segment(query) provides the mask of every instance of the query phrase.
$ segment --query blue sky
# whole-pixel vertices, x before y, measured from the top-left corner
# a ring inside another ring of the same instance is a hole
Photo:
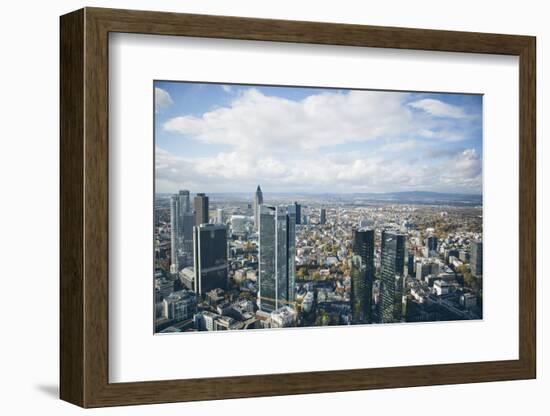
[[[482,95],[355,90],[314,88],[235,85],[155,81],[155,135],[157,192],[172,192],[184,188],[196,192],[248,192],[259,183],[267,192],[379,192],[416,190],[450,192],[480,193],[482,180]]]

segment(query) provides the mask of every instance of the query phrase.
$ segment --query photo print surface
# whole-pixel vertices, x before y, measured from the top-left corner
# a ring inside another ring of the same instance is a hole
[[[154,81],[154,111],[155,181],[154,210],[154,333],[170,333],[450,321],[482,320],[483,209],[482,204],[482,95],[209,83],[173,81]]]

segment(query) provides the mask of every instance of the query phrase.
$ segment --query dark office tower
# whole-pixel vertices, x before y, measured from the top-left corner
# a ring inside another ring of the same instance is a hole
[[[325,223],[326,225],[326,209],[322,208],[321,207],[320,214],[320,224],[324,225]]]
[[[437,249],[438,241],[437,237],[433,236],[428,236],[426,240],[426,248],[429,256],[430,252],[438,250]]]
[[[300,225],[301,223],[301,205],[296,202],[294,202],[295,209],[296,213],[296,225]]]
[[[263,194],[260,185],[258,185],[254,197],[253,209],[254,221],[254,229],[257,230],[259,229],[260,215],[260,207],[263,203]]]
[[[209,198],[203,193],[199,193],[194,197],[195,221],[195,226],[199,226],[202,224],[207,224],[209,221]]]
[[[293,302],[295,299],[296,253],[296,234],[297,214],[295,205],[288,205],[286,209],[287,220],[288,224],[287,229],[287,247],[288,251],[287,258],[288,282],[288,301]]]
[[[227,289],[228,283],[228,266],[227,243],[227,229],[225,225],[213,224],[202,224],[193,228],[194,262],[194,268],[195,278],[194,287],[197,294],[202,295],[211,290],[218,288]]]
[[[475,277],[482,277],[483,249],[483,244],[481,240],[475,240],[471,242],[471,251],[470,258],[471,270],[471,274]]]
[[[411,277],[412,277],[415,275],[414,264],[415,266],[414,258],[414,254],[412,253],[408,253],[407,268],[407,275]]]
[[[271,312],[283,306],[291,306],[295,298],[295,258],[296,254],[295,241],[295,205],[274,207],[260,204],[259,223],[259,282],[258,305],[262,311]]]
[[[366,268],[360,256],[354,253],[351,259],[351,301],[352,323],[366,323],[367,307],[366,273]]]
[[[352,315],[354,322],[371,323],[371,317],[372,294],[375,271],[374,262],[374,229],[362,228],[358,230],[353,230],[353,237],[352,235],[353,246],[351,292]],[[355,260],[356,255],[361,259],[360,264]]]
[[[404,270],[404,263],[406,236],[395,232],[382,231],[382,239],[380,297],[380,319],[382,323],[396,322],[400,322],[402,313],[403,274]]]

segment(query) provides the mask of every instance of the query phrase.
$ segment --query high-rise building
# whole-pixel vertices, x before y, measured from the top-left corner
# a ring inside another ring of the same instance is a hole
[[[259,229],[260,217],[260,207],[263,203],[263,194],[260,185],[258,185],[254,197],[253,211],[254,219],[254,229],[257,230]]]
[[[197,303],[195,294],[192,292],[184,290],[172,293],[163,300],[163,308],[164,316],[171,320],[180,321],[192,318],[194,313],[196,313],[196,307]]]
[[[351,295],[352,317],[355,322],[367,323],[371,323],[371,316],[372,294],[375,270],[374,265],[374,229],[360,229],[358,230],[353,230],[353,249],[352,264]]]
[[[190,205],[189,196],[189,191],[180,189],[179,193],[172,195],[170,201],[171,237],[171,268],[173,273],[177,273],[182,266],[186,266],[192,255],[192,238],[193,216]]]
[[[194,240],[194,264],[195,280],[194,287],[196,292],[200,295],[217,288],[227,289],[228,281],[228,261],[227,238],[227,229],[225,225],[215,224],[202,224],[193,228]]]
[[[180,246],[179,235],[179,199],[177,195],[172,195],[170,199],[170,213],[171,247],[171,273],[178,273],[179,269],[179,255],[180,251],[179,246]]]
[[[247,234],[250,221],[250,217],[242,215],[232,215],[230,222],[231,227],[231,231],[234,236],[241,237],[245,237]]]
[[[299,203],[295,202],[294,202],[296,213],[296,224],[299,225],[301,224],[301,206]]]
[[[402,309],[403,279],[406,236],[395,232],[386,231],[382,231],[381,254],[380,307],[379,314],[381,323],[397,322],[401,321]]]
[[[320,224],[322,225],[326,224],[326,210],[325,208],[321,208],[320,211]]]
[[[207,224],[209,221],[209,198],[203,193],[199,193],[194,197],[195,221],[195,226],[199,226],[202,224]]]
[[[216,223],[220,224],[224,224],[225,220],[224,215],[224,211],[222,208],[218,208],[216,212]]]
[[[414,267],[415,265],[415,257],[413,253],[409,252],[407,258],[407,274],[409,277],[413,277],[415,273]]]
[[[435,236],[431,235],[426,238],[426,251],[427,257],[434,255],[437,250],[438,242],[438,238]]]
[[[262,311],[271,312],[283,306],[291,305],[295,298],[295,258],[296,254],[295,239],[295,205],[274,207],[260,204],[259,223],[259,282],[258,305]]]
[[[483,244],[481,240],[475,240],[471,242],[471,251],[470,258],[471,270],[471,274],[475,277],[482,277],[483,251]]]

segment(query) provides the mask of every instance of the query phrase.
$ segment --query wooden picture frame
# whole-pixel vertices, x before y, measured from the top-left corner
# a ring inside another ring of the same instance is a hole
[[[94,407],[327,392],[525,379],[536,378],[536,172],[535,111],[536,42],[534,37],[524,36],[291,21],[92,8],[86,8],[62,16],[60,22],[61,110],[60,224],[60,395],[62,399],[83,407]],[[520,154],[519,217],[520,249],[519,260],[519,360],[514,360],[297,373],[126,383],[108,383],[108,117],[108,36],[110,32],[321,44],[472,53],[512,55],[519,57],[520,75],[519,86]]]

